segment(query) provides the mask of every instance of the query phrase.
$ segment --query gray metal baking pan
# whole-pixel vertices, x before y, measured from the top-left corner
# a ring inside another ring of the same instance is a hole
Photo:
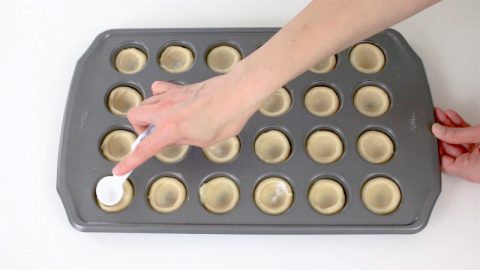
[[[75,69],[65,110],[58,164],[57,190],[65,207],[69,221],[75,229],[87,232],[221,233],[246,234],[391,234],[416,233],[425,227],[441,189],[441,177],[438,159],[437,141],[429,131],[434,120],[432,99],[422,62],[399,32],[388,29],[365,40],[379,46],[386,56],[386,64],[380,72],[373,74],[364,74],[355,70],[349,60],[351,47],[337,54],[337,64],[334,70],[325,74],[316,74],[308,71],[286,84],[293,101],[290,111],[281,117],[270,118],[258,113],[253,116],[239,135],[242,147],[239,156],[233,162],[221,165],[208,161],[199,148],[192,147],[184,160],[176,164],[163,164],[153,157],[131,175],[135,195],[129,207],[119,213],[106,213],[98,207],[94,192],[97,181],[110,173],[115,164],[105,159],[99,150],[99,143],[106,132],[118,128],[131,130],[128,119],[111,114],[105,104],[105,97],[113,86],[121,84],[134,85],[146,98],[152,95],[149,86],[156,80],[178,81],[189,83],[201,81],[216,75],[205,63],[205,54],[214,44],[229,43],[238,48],[245,58],[279,30],[274,28],[216,28],[210,29],[134,29],[110,30],[100,34],[78,61]],[[198,189],[203,181],[214,175],[229,175],[236,181],[240,190],[240,200],[234,210],[224,215],[210,214],[200,203]],[[256,183],[265,176],[280,176],[288,180],[294,192],[294,202],[286,213],[274,216],[261,212],[254,203],[253,194]],[[402,192],[402,200],[397,210],[388,215],[375,215],[364,206],[361,199],[361,187],[366,180],[377,175],[386,176],[396,181]],[[187,188],[187,199],[181,209],[169,214],[159,214],[149,206],[147,195],[150,183],[161,175],[177,175]],[[310,184],[317,176],[328,176],[338,180],[346,191],[346,206],[338,214],[329,216],[319,214],[309,205],[307,195]],[[318,126],[333,130],[343,138],[345,152],[341,159],[330,165],[321,165],[309,159],[304,146],[307,135]],[[258,132],[269,127],[285,130],[293,147],[289,160],[277,165],[262,163],[255,155],[253,145]],[[357,137],[367,129],[381,130],[390,135],[395,144],[395,154],[389,162],[381,165],[370,164],[361,158],[356,149]],[[392,106],[384,116],[373,118],[361,115],[353,106],[353,94],[358,87],[365,84],[379,85],[388,92]],[[337,113],[329,117],[317,117],[308,113],[303,103],[305,92],[309,87],[318,84],[330,85],[337,91],[341,104]],[[181,74],[168,74],[158,65],[158,55],[162,47],[173,42],[184,44],[193,50],[196,57],[193,68]],[[148,63],[142,71],[133,75],[120,74],[111,62],[119,48],[138,47],[148,55]]]

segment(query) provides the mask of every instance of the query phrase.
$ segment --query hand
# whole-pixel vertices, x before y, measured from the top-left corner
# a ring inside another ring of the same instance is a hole
[[[438,123],[432,125],[432,132],[440,141],[439,141],[442,170],[446,173],[464,178],[470,181],[480,183],[480,125],[472,127],[456,112],[452,110],[446,110],[445,112],[438,108],[435,108],[435,115]]]
[[[236,135],[240,132],[248,120],[256,111],[261,104],[257,96],[249,92],[249,87],[243,87],[241,82],[236,79],[243,77],[238,75],[230,76],[229,74],[218,76],[202,82],[189,85],[180,85],[159,81],[153,83],[152,88],[153,96],[145,100],[140,106],[129,109],[128,118],[137,133],[141,133],[151,124],[156,125],[156,131],[139,144],[136,149],[115,167],[112,171],[114,175],[122,175],[136,168],[148,159],[158,153],[164,147],[171,144],[188,145],[203,147],[211,145]]]

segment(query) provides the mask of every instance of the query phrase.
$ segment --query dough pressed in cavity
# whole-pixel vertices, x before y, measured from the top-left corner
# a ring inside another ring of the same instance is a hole
[[[117,203],[111,206],[106,205],[102,203],[97,199],[97,203],[100,208],[105,211],[111,213],[119,212],[127,208],[130,204],[133,198],[134,194],[133,186],[129,180],[126,180],[123,184],[123,195],[120,201]]]
[[[219,73],[226,73],[232,69],[235,64],[241,60],[241,55],[239,51],[235,48],[231,46],[226,45],[222,45],[214,48],[208,52],[207,59],[207,64],[212,71]]]
[[[392,180],[388,178],[384,177],[378,177],[370,180],[365,183],[362,189],[362,200],[365,206],[372,212],[378,215],[386,215],[391,213],[397,209],[400,203],[402,195],[400,190],[397,184]]]
[[[313,132],[307,139],[306,148],[307,152],[312,159],[318,163],[323,164],[327,164],[332,163],[338,160],[342,155],[344,150],[342,141],[340,137],[335,133],[331,131],[322,130]]]
[[[265,101],[259,111],[264,115],[271,117],[276,117],[280,116],[284,114],[288,111],[291,106],[291,97],[287,90],[283,87],[279,89],[266,100]]]
[[[378,72],[384,67],[385,63],[385,56],[380,48],[370,43],[360,43],[353,48],[350,53],[350,61],[353,67],[357,70],[363,73],[370,74]]]
[[[285,134],[277,130],[271,130],[263,133],[258,136],[255,141],[255,152],[258,158],[263,161],[269,164],[276,164],[281,162],[285,160],[290,156],[291,148],[290,142]]]
[[[313,66],[309,69],[311,72],[316,73],[323,74],[327,73],[331,71],[335,68],[336,64],[336,57],[335,55],[331,55],[331,56],[325,59],[324,59]]]
[[[126,116],[129,109],[138,106],[143,100],[142,95],[135,89],[131,87],[125,86],[119,86],[110,91],[108,98],[108,110],[115,115],[122,116]]]
[[[211,161],[215,163],[226,163],[232,161],[236,158],[239,153],[240,149],[240,140],[235,136],[213,145],[206,147],[202,149],[206,157]]]
[[[308,197],[310,205],[319,213],[325,215],[331,215],[335,214],[339,212],[344,208],[345,202],[345,193],[343,187],[336,181],[329,179],[319,179],[312,185],[309,191]]]
[[[232,180],[226,177],[219,177],[209,180],[200,186],[199,190],[200,200],[203,205],[209,212],[217,214],[224,214],[229,212],[234,209],[237,204],[239,200],[240,193],[237,184]]]
[[[147,57],[145,53],[139,49],[135,48],[127,48],[120,51],[117,55],[115,59],[115,66],[118,71],[124,74],[134,74],[140,72],[145,66],[147,62]]]
[[[165,147],[158,153],[155,156],[158,160],[162,162],[171,164],[179,162],[184,159],[189,149],[189,145],[170,145]]]
[[[119,162],[128,155],[131,151],[131,146],[135,140],[137,136],[132,132],[125,130],[114,130],[106,135],[103,140],[101,145],[101,149],[103,154],[106,159],[112,162]]]
[[[335,91],[331,88],[326,86],[317,86],[308,90],[305,96],[304,102],[307,109],[311,114],[321,117],[326,117],[335,114],[338,110],[340,102],[338,96]]]
[[[175,211],[179,209],[183,204],[186,198],[186,189],[182,182],[174,177],[162,177],[156,180],[151,186],[148,193],[148,199],[151,206],[155,211],[162,213],[170,213]]]
[[[390,101],[387,93],[382,89],[376,86],[363,86],[355,92],[354,100],[354,104],[359,112],[366,116],[373,117],[377,117],[381,116],[386,113],[390,106]]]
[[[293,192],[288,182],[283,179],[279,177],[271,177],[263,180],[256,186],[254,193],[254,197],[255,203],[260,210],[265,213],[271,215],[278,215],[283,213],[289,209],[292,203],[293,199]]]
[[[185,47],[176,45],[171,45],[163,50],[159,59],[160,66],[167,72],[176,74],[177,73],[181,73],[186,71],[190,69],[193,64],[194,60],[194,56],[193,52],[189,49]]]
[[[381,164],[386,162],[390,160],[394,153],[394,144],[388,135],[381,132],[372,130],[364,133],[359,137],[357,147],[359,154],[367,161],[371,163],[377,164]]]

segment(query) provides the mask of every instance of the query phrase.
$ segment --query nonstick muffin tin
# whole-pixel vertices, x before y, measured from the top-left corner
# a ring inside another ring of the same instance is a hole
[[[100,178],[110,174],[118,159],[129,153],[129,144],[136,137],[125,115],[128,108],[151,96],[150,86],[156,79],[184,83],[198,82],[228,71],[236,61],[247,56],[268,40],[279,29],[261,28],[233,28],[229,29],[145,29],[111,30],[101,33],[77,63],[65,111],[58,168],[57,188],[72,226],[81,231],[122,232],[306,234],[335,233],[415,233],[424,228],[441,189],[440,173],[436,139],[430,134],[430,126],[434,121],[432,100],[422,62],[399,33],[393,30],[386,30],[321,62],[284,86],[251,118],[238,136],[204,151],[196,147],[171,147],[136,169],[124,186],[125,196],[118,205],[104,206],[96,200],[95,187]],[[226,60],[218,59],[221,54],[227,54]],[[239,149],[238,153],[231,154],[232,149]]]

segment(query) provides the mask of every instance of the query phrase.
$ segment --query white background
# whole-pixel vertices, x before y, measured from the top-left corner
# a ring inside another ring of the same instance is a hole
[[[480,186],[449,176],[443,175],[443,191],[425,230],[416,235],[330,235],[308,236],[123,234],[80,233],[70,226],[55,187],[57,159],[63,111],[75,63],[99,32],[112,28],[158,27],[254,27],[282,26],[306,5],[307,1],[278,0],[260,1],[192,1],[106,1],[2,0],[0,7],[0,95],[2,122],[0,164],[3,175],[0,187],[0,269],[92,269],[116,265],[118,269],[216,269],[239,269],[252,268],[273,269],[420,269],[480,269]],[[394,27],[401,32],[424,61],[436,106],[455,108],[473,123],[480,123],[480,0],[450,0],[442,3]]]

